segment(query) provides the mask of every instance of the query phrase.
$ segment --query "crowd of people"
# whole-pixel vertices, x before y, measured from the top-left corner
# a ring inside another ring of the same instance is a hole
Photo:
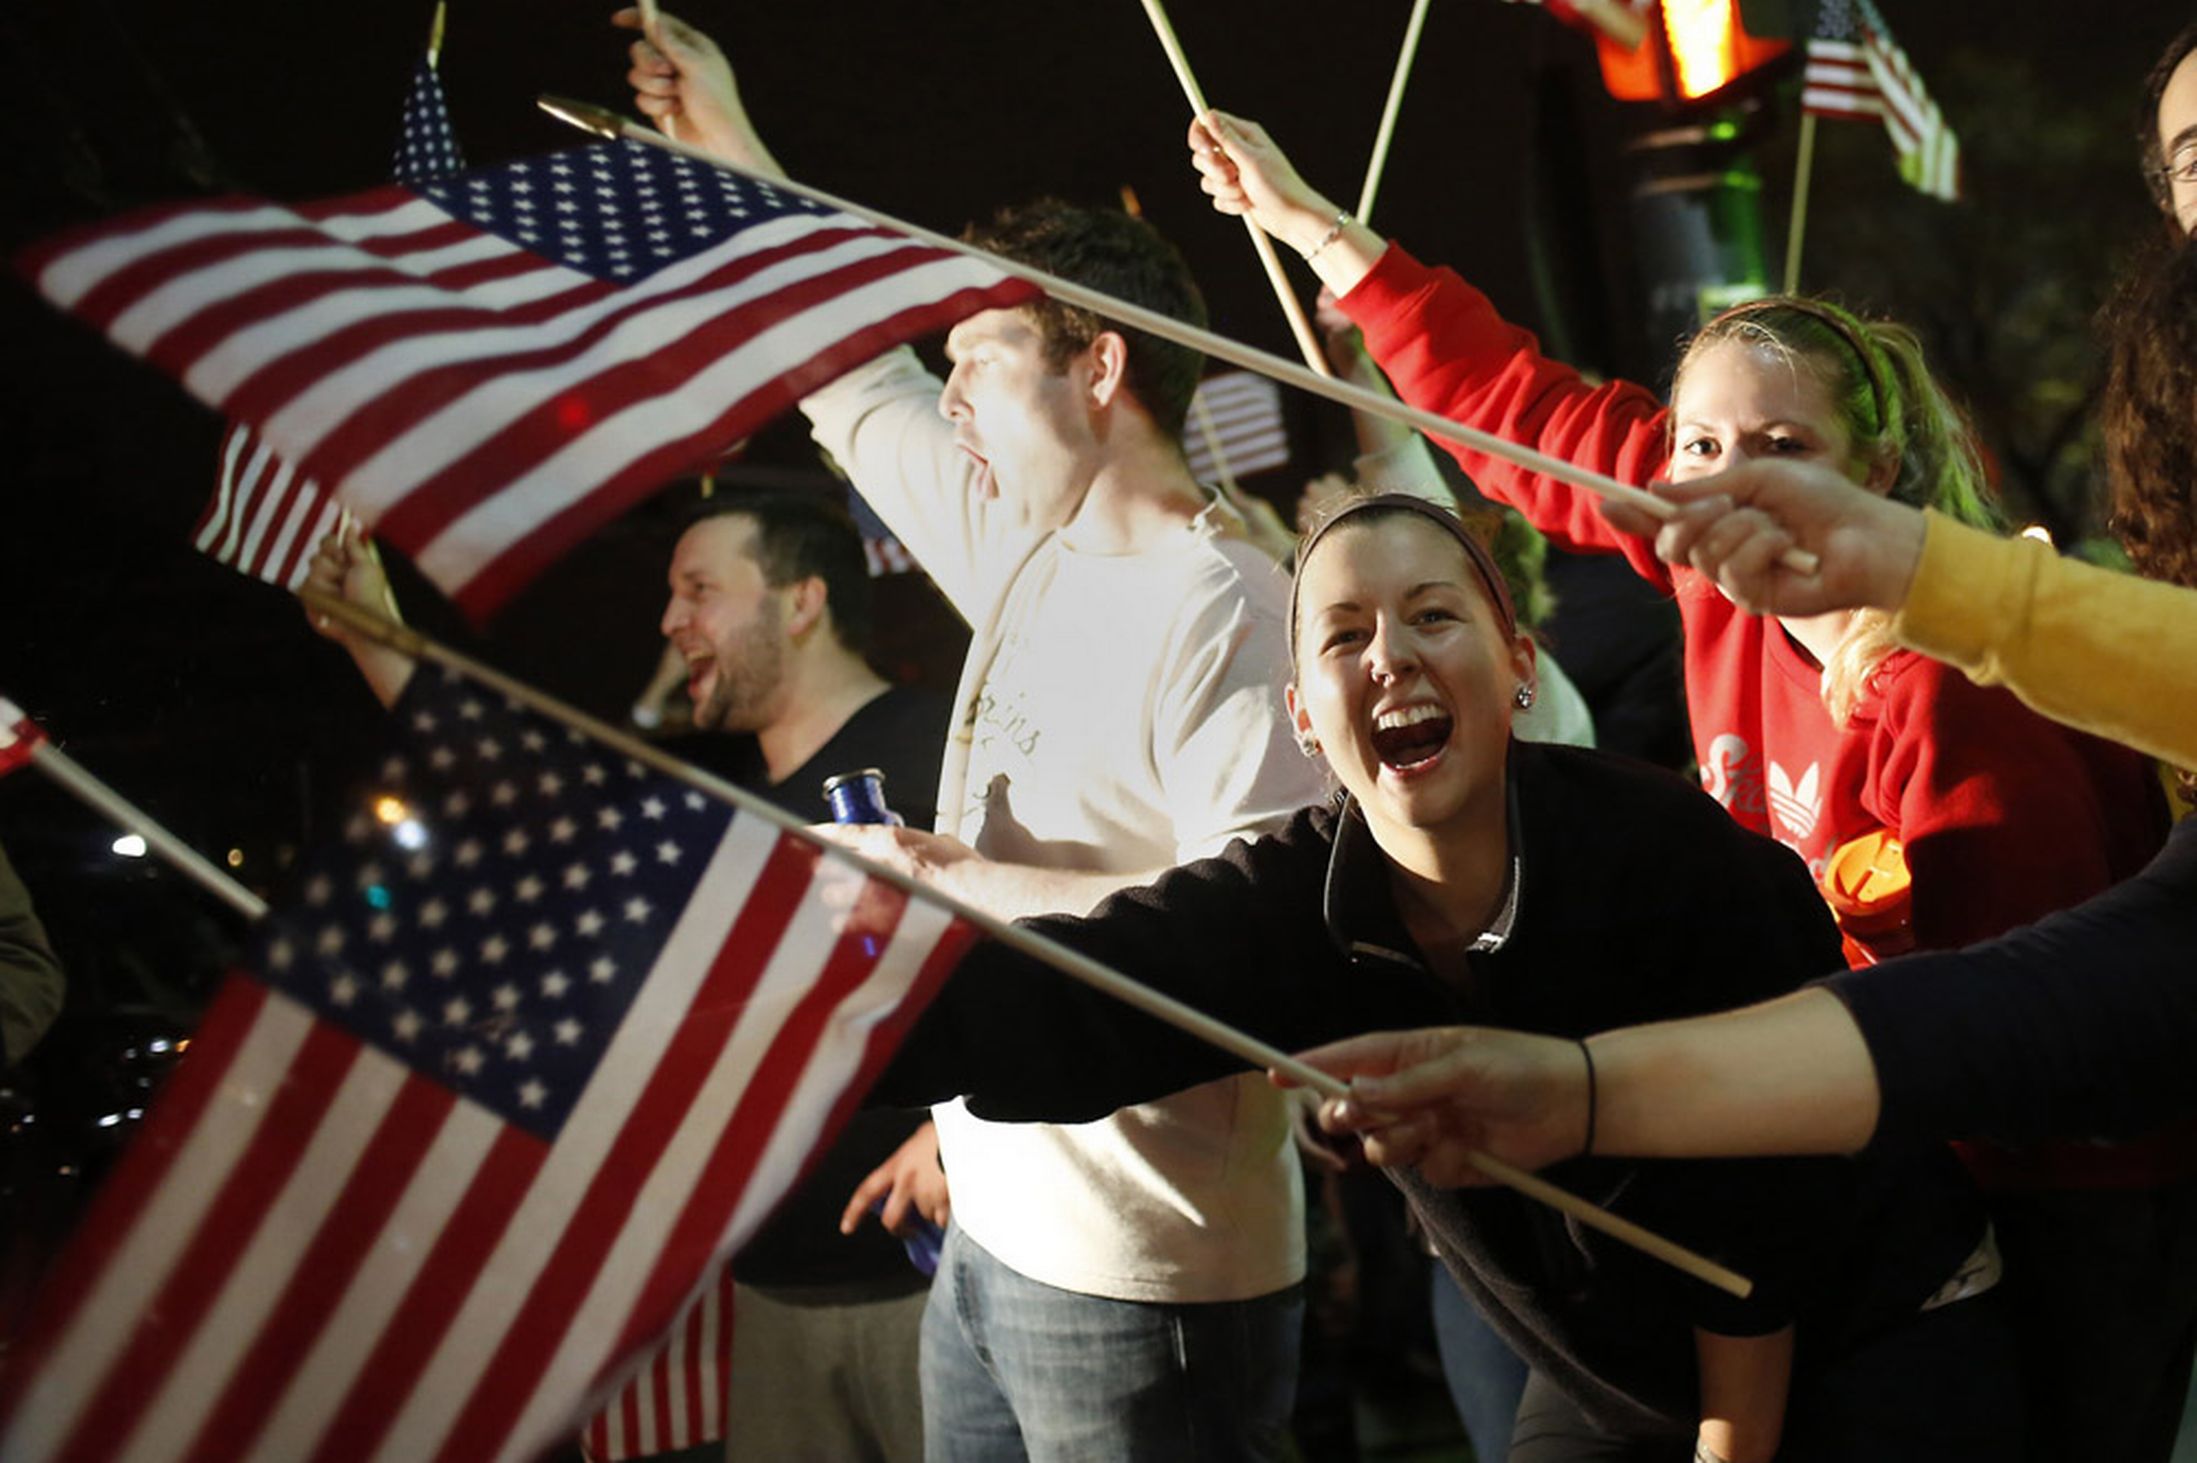
[[[1441,441],[1478,489],[1565,551],[1614,556],[1677,606],[1699,785],[1594,747],[1584,702],[1547,655],[1491,514],[1460,509],[1422,438],[1363,419],[1356,484],[1313,493],[1295,537],[1192,478],[1181,447],[1202,360],[1059,300],[972,314],[948,334],[943,381],[905,348],[872,359],[801,401],[815,438],[973,631],[952,698],[892,684],[870,665],[871,588],[857,531],[837,507],[797,492],[706,499],[671,555],[661,633],[684,671],[691,731],[668,742],[791,812],[814,815],[827,777],[876,768],[900,820],[831,830],[864,856],[1098,959],[1351,1083],[1315,1123],[1388,1172],[1436,1271],[1445,1358],[1478,1457],[1518,1462],[2168,1459],[2197,1357],[2197,820],[2187,821],[2197,743],[2197,254],[2197,26],[2148,78],[2138,144],[2173,239],[2134,268],[2108,321],[2107,470],[2133,576],[2004,536],[1975,436],[1910,330],[1823,299],[1776,295],[1709,318],[1680,353],[1668,398],[1555,361],[1456,272],[1425,264],[1320,193],[1258,122],[1208,111],[1189,130],[1190,165],[1220,212],[1245,216],[1311,265],[1336,367],[1423,409],[1661,494],[1665,517]],[[996,943],[964,959],[853,1120],[737,1258],[729,1436],[690,1457],[967,1462],[1290,1458],[1306,1311],[1308,1099],[1210,1046]],[[980,247],[1195,325],[1204,307],[1180,255],[1138,218],[1048,201],[1007,208],[966,235]],[[681,19],[626,10],[636,106],[673,135],[748,170],[778,171],[720,47]],[[1477,1154],[1515,1163],[1749,1277],[1739,1299],[1484,1177]],[[379,559],[348,529],[319,545],[310,583],[363,606],[390,602]],[[410,659],[323,618],[385,706],[404,694]],[[0,987],[8,1057],[35,1036],[47,999]]]

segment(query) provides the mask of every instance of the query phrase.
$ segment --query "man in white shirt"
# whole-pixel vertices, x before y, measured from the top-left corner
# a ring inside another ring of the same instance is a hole
[[[952,374],[942,386],[903,350],[860,367],[802,403],[819,439],[974,629],[940,782],[938,834],[865,828],[860,847],[999,915],[1087,910],[1112,891],[1266,829],[1323,791],[1321,774],[1292,744],[1285,720],[1287,579],[1270,558],[1236,535],[1185,466],[1179,436],[1201,365],[1197,355],[1053,302],[972,315],[948,335]],[[936,1113],[954,1220],[926,1316],[922,1362],[927,1454],[937,1460],[1284,1457],[1301,1311],[1302,1195],[1283,1105],[1257,1076],[1218,1082],[1084,1126],[990,1124],[953,1105]],[[1006,214],[973,237],[984,246],[1186,320],[1203,321],[1202,305],[1175,251],[1126,215],[1042,204]],[[740,104],[729,66],[709,38],[669,18],[633,51],[640,110],[730,161],[778,171]]]

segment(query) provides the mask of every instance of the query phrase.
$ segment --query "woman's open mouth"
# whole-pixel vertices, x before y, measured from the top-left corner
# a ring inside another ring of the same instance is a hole
[[[1371,737],[1372,748],[1383,767],[1406,773],[1425,768],[1438,758],[1450,737],[1455,722],[1449,713],[1438,706],[1422,703],[1381,713],[1376,717]]]

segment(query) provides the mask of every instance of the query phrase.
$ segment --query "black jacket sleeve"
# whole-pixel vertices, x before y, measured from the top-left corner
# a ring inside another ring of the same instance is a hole
[[[1274,837],[1232,844],[1222,855],[1169,871],[1151,885],[1118,893],[1085,918],[1049,917],[1022,922],[1025,927],[1286,1051],[1387,1024],[1428,1024],[1442,1016],[1423,983],[1400,981],[1368,991],[1349,979],[1349,964],[1327,939],[1319,898],[1328,845],[1317,829],[1320,815],[1307,811]],[[871,1100],[911,1105],[965,1096],[974,1114],[991,1120],[1080,1122],[1249,1068],[1244,1062],[1016,951],[989,941],[970,952],[912,1031]]]

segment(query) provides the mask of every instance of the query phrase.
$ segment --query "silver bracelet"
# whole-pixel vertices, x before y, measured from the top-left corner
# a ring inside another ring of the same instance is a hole
[[[1317,244],[1301,256],[1308,263],[1335,242],[1353,221],[1351,214],[1346,210],[1338,210],[1329,228]]]

